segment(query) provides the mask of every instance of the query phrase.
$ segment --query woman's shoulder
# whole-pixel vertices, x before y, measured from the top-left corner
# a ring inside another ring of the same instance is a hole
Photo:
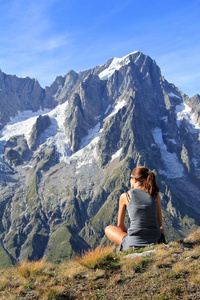
[[[143,193],[144,191],[140,189],[133,188],[127,191],[122,194],[121,193],[120,200],[121,202],[125,202],[126,204],[127,205],[130,201],[133,197],[134,199],[134,195],[136,195],[142,191]]]
[[[129,203],[132,198],[134,195],[136,189],[133,188],[124,193],[128,203]]]
[[[123,204],[128,205],[128,204],[130,200],[129,201],[130,197],[130,194],[129,196],[128,192],[125,192],[121,194],[120,199],[121,200],[119,200],[121,204]]]

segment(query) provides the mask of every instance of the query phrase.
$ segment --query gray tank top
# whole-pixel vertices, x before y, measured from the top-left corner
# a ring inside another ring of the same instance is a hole
[[[144,246],[153,243],[157,242],[161,235],[161,233],[157,219],[157,205],[156,200],[152,197],[146,191],[139,189],[132,189],[129,191],[131,196],[127,208],[128,213],[130,220],[130,227],[128,230],[128,235],[132,237],[132,241],[135,246]]]

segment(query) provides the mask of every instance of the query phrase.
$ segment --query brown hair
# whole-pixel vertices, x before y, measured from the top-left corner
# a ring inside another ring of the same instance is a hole
[[[148,168],[144,166],[140,166],[135,168],[134,168],[131,174],[133,177],[137,179],[137,180],[141,185],[152,197],[156,198],[159,192],[159,186],[158,188],[156,177],[154,173],[148,170]]]

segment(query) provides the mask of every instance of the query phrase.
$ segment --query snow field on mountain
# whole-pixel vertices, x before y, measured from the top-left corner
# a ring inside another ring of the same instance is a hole
[[[181,120],[184,119],[188,122],[190,126],[189,127],[190,132],[195,133],[195,132],[200,130],[200,126],[198,124],[194,113],[192,113],[191,109],[187,104],[183,103],[179,104],[181,105],[176,105],[177,124],[178,127],[180,127]]]
[[[18,115],[10,120],[10,121],[0,132],[0,148],[1,154],[3,154],[5,143],[13,136],[24,135],[28,142],[31,131],[36,121],[38,116],[48,115],[51,119],[51,123],[49,127],[41,134],[40,139],[40,147],[45,145],[50,146],[55,145],[57,151],[60,155],[59,162],[64,162],[69,164],[71,162],[77,160],[77,169],[84,165],[92,163],[97,158],[96,147],[102,130],[100,130],[100,123],[98,122],[96,126],[88,131],[88,135],[81,140],[80,149],[76,153],[71,156],[70,149],[70,141],[67,137],[65,131],[65,121],[68,104],[68,101],[51,110],[47,109],[34,112],[30,111],[18,112]],[[114,108],[110,114],[103,120],[106,120],[116,114],[122,107],[126,105],[125,99],[121,101],[116,103]],[[107,112],[108,111],[111,106],[107,107]]]
[[[35,123],[38,116],[42,116],[47,115],[51,118],[51,125],[41,134],[40,139],[40,145],[55,145],[56,149],[60,155],[60,161],[65,161],[67,156],[69,152],[70,144],[69,139],[66,137],[64,124],[67,110],[68,102],[66,102],[51,110],[47,109],[43,110],[40,110],[36,112],[29,111],[19,112],[17,116],[11,119],[11,120],[0,132],[0,150],[2,155],[4,148],[7,141],[13,136],[24,135],[27,140],[29,139],[32,128]]]
[[[60,159],[59,157],[60,162],[67,162],[68,164],[68,158],[70,151],[70,141],[67,137],[65,131],[65,121],[68,104],[68,100],[66,102],[58,106],[48,113],[48,117],[49,116],[51,120],[51,124],[42,134],[40,138],[41,144],[44,145],[55,145],[57,151],[60,155]]]
[[[6,143],[12,136],[23,135],[24,135],[27,140],[29,139],[29,135],[33,126],[36,121],[37,117],[46,113],[50,110],[46,110],[42,111],[40,108],[40,110],[36,112],[28,111],[18,112],[17,116],[13,117],[0,132],[0,154],[2,154],[4,150],[4,147]]]
[[[120,101],[118,101],[115,106],[111,113],[103,120],[106,120],[117,113],[118,111],[126,105],[126,101],[124,100]],[[110,104],[106,110],[107,111],[109,110],[110,106]]]
[[[113,154],[111,158],[111,161],[115,159],[116,158],[120,157],[121,153],[123,149],[124,148],[121,148]]]
[[[76,165],[77,172],[75,173],[78,173],[80,168],[85,165],[89,165],[93,163],[94,161],[98,159],[98,156],[96,150],[96,146],[99,140],[100,134],[100,123],[98,122],[96,126],[93,128],[88,130],[88,134],[86,137],[82,138],[80,145],[80,149],[69,158],[69,163],[74,162],[78,163]]]
[[[40,135],[40,146],[48,145],[49,146],[55,145],[57,151],[60,155],[60,162],[70,163],[76,160],[77,162],[77,169],[84,165],[91,164],[95,160],[97,160],[96,146],[99,140],[100,135],[103,129],[100,130],[100,122],[93,128],[88,131],[88,135],[81,140],[80,149],[75,154],[71,155],[70,150],[70,141],[67,137],[65,131],[65,121],[68,104],[68,100],[66,102],[58,106],[52,110],[47,109],[34,112],[30,111],[18,112],[18,115],[10,120],[7,124],[0,132],[0,154],[3,154],[5,143],[13,136],[21,135],[23,134],[28,141],[32,128],[35,123],[38,116],[48,115],[51,120],[51,125]],[[152,131],[156,144],[160,147],[162,157],[167,171],[159,170],[169,178],[179,178],[183,176],[183,167],[179,162],[176,154],[168,152],[162,137],[162,130],[157,127]],[[177,125],[180,126],[181,119],[185,119],[188,123],[190,132],[195,132],[199,131],[200,127],[197,123],[194,115],[191,111],[191,108],[186,104],[183,103],[179,105],[176,105]],[[103,120],[106,121],[126,105],[126,101],[122,100],[117,102],[109,115]],[[111,161],[116,157],[120,156],[121,148],[112,156]],[[125,58],[115,61],[117,66]],[[104,114],[106,115],[111,107],[111,105],[109,105]],[[167,116],[162,118],[166,123],[168,120]],[[172,93],[168,96],[179,97]],[[175,139],[170,141],[175,144]],[[192,162],[196,165],[196,161]]]
[[[157,127],[152,130],[152,132],[153,136],[156,143],[160,149],[161,153],[161,156],[165,166],[165,171],[163,170],[159,170],[159,173],[164,175],[168,178],[179,178],[183,177],[184,173],[184,170],[182,165],[178,160],[176,153],[171,153],[167,151],[167,147],[163,141],[162,132],[161,128]]]
[[[168,95],[168,96],[177,98],[182,99],[180,98],[182,97],[178,96],[172,92],[171,91]]]

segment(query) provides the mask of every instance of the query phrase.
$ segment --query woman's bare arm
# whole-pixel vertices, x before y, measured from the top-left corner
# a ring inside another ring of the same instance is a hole
[[[128,203],[126,198],[125,194],[122,194],[120,197],[119,203],[118,218],[118,227],[121,228],[122,231],[127,232],[127,229],[125,225],[125,221],[126,207]]]
[[[162,217],[161,202],[159,194],[156,199],[157,203],[157,217],[158,223],[160,227],[162,233],[165,235],[165,230],[162,223]]]

